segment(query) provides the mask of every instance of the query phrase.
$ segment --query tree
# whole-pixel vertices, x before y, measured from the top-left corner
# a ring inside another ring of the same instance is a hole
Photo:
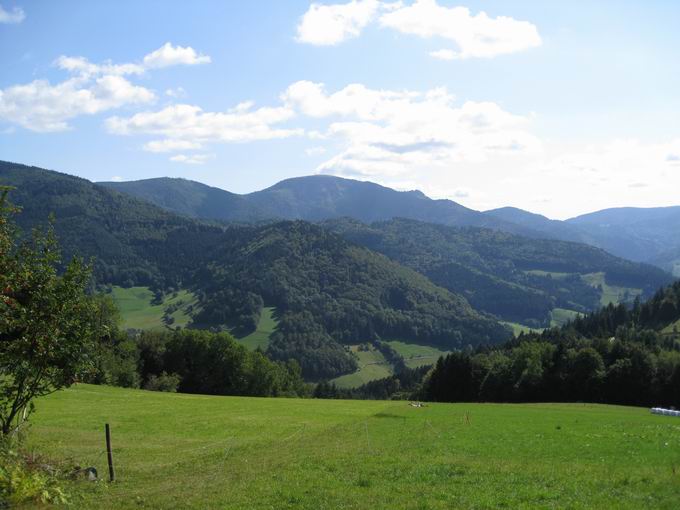
[[[71,385],[92,367],[96,342],[100,335],[98,325],[96,303],[85,294],[90,278],[90,268],[78,259],[73,259],[59,275],[60,255],[51,224],[44,233],[36,229],[28,241],[20,241],[12,217],[17,211],[6,200],[9,188],[4,187],[0,189],[0,435],[6,436],[15,430],[33,410],[33,399]]]

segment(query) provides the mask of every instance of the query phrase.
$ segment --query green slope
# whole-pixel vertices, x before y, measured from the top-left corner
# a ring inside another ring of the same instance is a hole
[[[635,296],[650,297],[659,287],[670,283],[672,276],[658,268],[621,259],[588,245],[547,239],[534,239],[487,229],[450,227],[400,218],[368,225],[345,219],[324,222],[324,226],[352,241],[384,255],[427,276],[433,283],[464,296],[474,308],[494,315],[505,321],[538,328],[550,326],[551,311],[556,308],[572,309],[581,312],[591,311],[604,304],[625,300],[632,302]]]
[[[358,344],[350,347],[350,348],[357,360],[358,369],[355,372],[341,376],[332,380],[338,387],[345,388],[355,388],[371,381],[388,377],[393,374],[393,368],[383,355],[372,346],[367,350],[359,350]]]
[[[148,287],[137,287],[125,288],[114,286],[110,294],[119,309],[123,321],[121,325],[123,329],[140,329],[144,330],[159,329],[170,327],[186,327],[191,320],[191,314],[197,306],[197,301],[195,296],[191,291],[183,290],[165,295],[160,303],[153,304],[154,294]],[[167,312],[167,317],[171,317],[170,321],[163,320]]]
[[[271,307],[264,307],[259,318],[255,331],[245,336],[237,339],[250,349],[254,350],[259,347],[260,349],[265,350],[268,348],[270,335],[275,331],[278,321],[275,317],[275,308]]]
[[[103,478],[107,474],[103,423],[111,423],[117,483],[70,482],[66,485],[74,508],[127,510],[132,509],[336,509],[564,508],[675,509],[680,495],[678,476],[680,433],[676,418],[651,415],[646,409],[576,404],[497,405],[493,404],[432,404],[417,409],[402,401],[339,401],[220,397],[159,393],[81,385],[39,400],[28,438],[30,445],[52,458],[69,459],[69,463],[96,467]]]

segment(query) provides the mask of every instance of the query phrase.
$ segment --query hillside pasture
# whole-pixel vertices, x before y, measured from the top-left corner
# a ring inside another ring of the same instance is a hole
[[[276,318],[276,313],[275,308],[270,307],[263,308],[256,327],[256,330],[245,336],[237,338],[240,342],[253,351],[258,348],[266,350],[269,344],[269,339],[271,335],[276,329],[278,322]]]
[[[601,306],[606,306],[611,303],[616,305],[622,302],[630,302],[637,296],[643,294],[641,289],[627,287],[613,286],[606,283],[605,274],[601,272],[582,275],[582,279],[591,286],[602,289],[602,294],[600,300]]]
[[[573,310],[566,309],[560,308],[556,308],[551,311],[551,327],[560,327],[564,325],[568,322],[576,318],[580,314]]]
[[[84,466],[95,466],[103,479],[107,475],[103,423],[111,423],[117,482],[67,482],[73,508],[102,509],[336,509],[564,508],[675,509],[680,498],[680,418],[651,415],[647,409],[585,404],[430,404],[418,409],[403,401],[355,401],[221,397],[159,393],[116,388],[81,385],[38,400],[28,443],[47,455]]]
[[[338,377],[330,381],[342,388],[355,388],[373,380],[381,379],[389,376],[393,374],[393,368],[390,363],[386,360],[382,353],[378,351],[371,345],[365,350],[360,350],[359,345],[352,345],[350,348],[358,363],[358,368],[355,372]]]
[[[431,346],[402,342],[404,341],[393,340],[387,342],[398,354],[402,356],[407,367],[412,368],[417,368],[426,365],[433,365],[440,356],[448,354],[448,351],[444,351],[435,347]]]
[[[168,327],[163,320],[164,314],[168,307],[177,308],[170,315],[172,319],[171,327],[186,327],[191,320],[190,307],[195,307],[197,303],[196,297],[190,291],[184,290],[165,295],[161,303],[153,304],[154,294],[148,287],[135,287],[125,288],[114,285],[110,294],[119,309],[122,320],[122,328],[127,329],[137,329],[144,330],[163,329]]]

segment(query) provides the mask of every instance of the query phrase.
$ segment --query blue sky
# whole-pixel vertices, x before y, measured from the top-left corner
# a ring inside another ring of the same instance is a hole
[[[560,219],[605,207],[680,205],[680,69],[678,64],[680,1],[547,2],[415,0],[384,2],[376,0],[230,2],[206,1],[0,1],[0,158],[62,171],[94,180],[126,180],[160,176],[184,177],[240,193],[261,189],[287,177],[323,173],[370,180],[400,189],[419,189],[436,198],[450,198],[477,210],[512,205]]]

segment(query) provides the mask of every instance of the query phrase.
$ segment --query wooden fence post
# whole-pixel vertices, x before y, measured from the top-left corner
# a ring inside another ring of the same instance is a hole
[[[108,423],[105,424],[106,445],[107,449],[108,461],[109,474],[110,482],[115,482],[115,474],[113,462],[112,451],[111,446],[110,427]]]

